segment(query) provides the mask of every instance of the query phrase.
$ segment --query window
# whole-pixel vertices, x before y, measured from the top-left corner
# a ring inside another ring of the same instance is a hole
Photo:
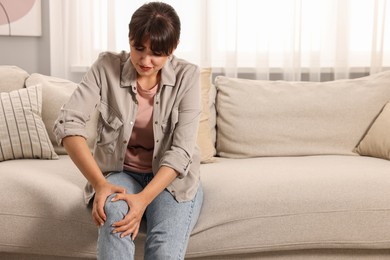
[[[166,2],[174,7],[181,19],[182,25],[181,41],[175,54],[203,67],[222,68],[227,74],[234,75],[241,70],[251,71],[261,78],[267,79],[270,72],[276,69],[285,74],[285,79],[298,80],[303,70],[312,74],[310,80],[319,80],[318,74],[325,69],[337,74],[336,78],[348,77],[349,71],[358,69],[372,73],[380,71],[390,66],[390,6],[386,0],[225,0],[171,0]],[[128,25],[132,13],[146,1],[142,0],[90,0],[80,1],[62,0],[63,20],[77,22],[81,27],[71,23],[64,29],[69,39],[64,39],[69,58],[68,67],[89,66],[96,58],[98,53],[106,50],[113,51],[128,50]]]

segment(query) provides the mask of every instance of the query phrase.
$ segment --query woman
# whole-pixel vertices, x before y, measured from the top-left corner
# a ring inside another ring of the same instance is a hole
[[[86,200],[88,204],[93,199],[92,211],[93,221],[99,226],[98,251],[98,259],[133,259],[135,247],[133,242],[138,235],[141,219],[145,216],[147,223],[145,251],[145,259],[184,259],[190,233],[196,222],[200,212],[203,196],[199,178],[199,152],[196,146],[196,140],[200,109],[200,90],[198,84],[199,72],[198,67],[172,55],[179,43],[180,29],[180,21],[174,9],[166,3],[152,2],[142,6],[133,14],[129,26],[130,53],[102,53],[86,74],[67,104],[62,108],[54,129],[58,142],[63,144],[72,159],[88,181],[86,189]],[[100,112],[100,118],[97,129],[97,142],[92,156],[86,142],[85,124],[91,113],[96,107]]]

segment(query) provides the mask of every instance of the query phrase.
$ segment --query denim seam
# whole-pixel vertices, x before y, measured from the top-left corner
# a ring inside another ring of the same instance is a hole
[[[196,198],[199,195],[197,194],[193,200],[191,202],[191,209],[188,216],[187,229],[186,233],[185,234],[185,238],[189,237],[190,234],[189,233],[190,231],[191,221],[193,217],[193,212],[195,204]],[[185,258],[182,256],[184,249],[184,247],[187,245],[184,243],[183,242],[179,252],[179,260]]]

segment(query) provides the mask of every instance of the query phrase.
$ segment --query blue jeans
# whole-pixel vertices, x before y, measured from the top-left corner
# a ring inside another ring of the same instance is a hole
[[[201,185],[199,185],[198,192],[193,200],[185,202],[177,202],[173,196],[166,190],[160,193],[146,209],[144,216],[146,219],[146,236],[144,258],[146,260],[167,260],[172,259],[176,260],[184,258],[190,234],[198,219],[203,199],[203,193]],[[130,235],[120,239],[120,234],[112,234],[113,227],[111,225],[115,222],[121,220],[128,213],[129,207],[125,201],[121,201],[111,202],[111,198],[116,194],[112,194],[106,201],[105,208],[107,219],[104,225],[99,228],[98,245],[98,260],[115,260],[134,259],[135,247]],[[125,187],[127,193],[138,193],[153,179],[153,174],[140,174],[129,172],[122,172],[112,174],[107,178],[110,183]]]

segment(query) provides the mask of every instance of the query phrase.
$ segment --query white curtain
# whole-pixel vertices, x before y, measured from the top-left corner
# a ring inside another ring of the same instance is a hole
[[[258,79],[274,79],[277,74],[279,79],[320,81],[325,79],[323,75],[331,75],[332,79],[350,78],[352,73],[376,73],[390,68],[390,6],[386,0],[211,0],[172,0],[167,2],[175,8],[182,20],[182,30],[181,41],[175,54],[197,64],[202,67],[212,67],[215,72],[235,77],[241,76]],[[50,2],[51,20],[51,32],[52,74],[72,79],[73,74],[83,72],[97,57],[98,53],[108,50],[113,51],[128,50],[128,25],[132,13],[146,1],[132,0],[59,0]]]

